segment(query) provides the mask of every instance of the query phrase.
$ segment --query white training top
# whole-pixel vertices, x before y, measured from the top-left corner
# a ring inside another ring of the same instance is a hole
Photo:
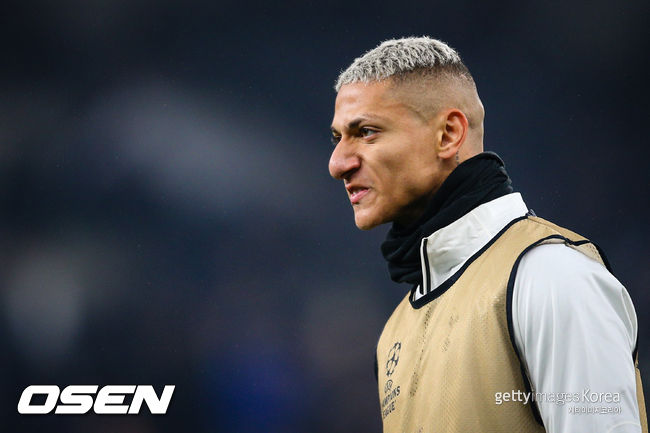
[[[636,392],[635,372],[632,357],[637,335],[637,322],[634,308],[626,289],[604,266],[563,244],[546,244],[534,248],[524,255],[518,269],[513,290],[512,315],[515,342],[527,369],[547,433],[641,433]],[[427,250],[432,290],[444,282],[511,221],[526,214],[528,210],[519,193],[512,193],[484,204],[428,237]],[[415,290],[415,300],[422,295]],[[604,409],[608,413],[593,413]]]

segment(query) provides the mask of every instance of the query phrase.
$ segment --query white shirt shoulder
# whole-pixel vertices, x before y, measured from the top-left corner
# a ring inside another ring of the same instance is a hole
[[[636,394],[635,370],[632,355],[637,340],[637,322],[633,304],[624,286],[600,263],[563,244],[546,244],[534,248],[524,255],[518,268],[513,290],[512,306],[513,336],[537,398],[537,402],[547,433],[641,432]],[[593,414],[595,410],[612,412]]]

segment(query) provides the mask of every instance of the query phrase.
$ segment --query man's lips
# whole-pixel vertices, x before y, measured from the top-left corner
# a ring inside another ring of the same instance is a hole
[[[369,193],[370,189],[365,187],[357,186],[353,187],[349,187],[347,188],[349,195],[350,200],[353,205],[358,204],[363,197]]]

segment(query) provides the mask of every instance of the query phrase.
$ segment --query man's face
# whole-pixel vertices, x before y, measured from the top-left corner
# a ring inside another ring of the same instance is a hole
[[[332,131],[336,145],[329,162],[329,170],[332,177],[343,181],[354,210],[356,226],[365,230],[387,222],[395,221],[404,225],[413,222],[423,213],[430,198],[444,179],[436,149],[442,135],[442,127],[437,117],[425,118],[413,104],[407,94],[394,90],[388,80],[369,84],[357,83],[341,86],[336,100]]]

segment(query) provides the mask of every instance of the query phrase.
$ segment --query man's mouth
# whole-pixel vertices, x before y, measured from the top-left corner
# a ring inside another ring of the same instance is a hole
[[[349,189],[349,196],[350,200],[353,205],[358,204],[363,197],[370,191],[369,188],[363,187],[353,187]]]

